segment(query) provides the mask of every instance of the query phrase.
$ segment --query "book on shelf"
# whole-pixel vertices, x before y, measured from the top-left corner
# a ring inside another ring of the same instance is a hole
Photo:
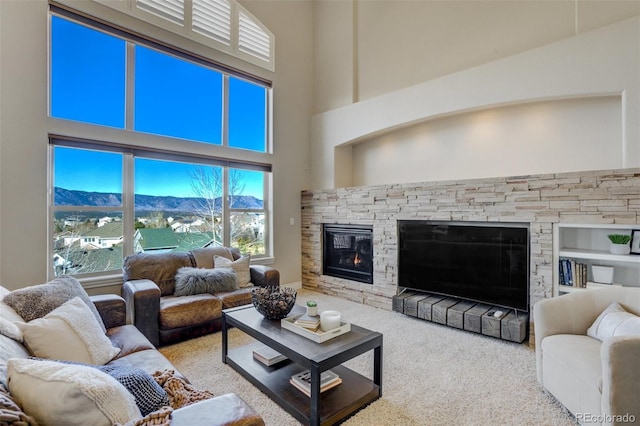
[[[277,363],[287,359],[287,357],[267,346],[263,345],[253,350],[253,357],[260,362],[268,366],[271,366]]]
[[[311,374],[310,370],[306,370],[294,375],[290,379],[291,384],[306,395],[310,397],[311,395]],[[339,385],[342,383],[342,379],[337,374],[330,370],[328,370],[321,373],[320,384],[320,391],[323,392]]]
[[[559,282],[561,285],[585,288],[587,283],[587,265],[576,261],[572,259],[560,259],[559,266]]]
[[[294,321],[294,324],[305,328],[310,330],[315,331],[319,328],[320,324],[320,316],[311,316],[305,313]]]

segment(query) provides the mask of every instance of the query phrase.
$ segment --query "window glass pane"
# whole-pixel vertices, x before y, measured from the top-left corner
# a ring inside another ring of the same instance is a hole
[[[135,107],[134,130],[214,144],[221,144],[222,126],[222,73],[140,46],[135,47]]]
[[[219,167],[137,158],[135,162],[135,201],[136,229],[134,237],[134,252],[152,252],[185,251],[215,242],[222,245],[223,239],[222,208],[222,169]]]
[[[266,137],[266,97],[267,89],[261,86],[244,81],[230,76],[229,81],[229,146],[236,148],[242,148],[256,151],[265,152],[267,148]]]
[[[125,64],[126,45],[125,41],[52,15],[50,111],[53,117],[121,128],[125,125]]]
[[[231,246],[240,249],[241,253],[254,255],[265,254],[265,240],[264,229],[265,221],[265,214],[260,212],[231,212],[230,219]]]
[[[235,169],[229,169],[229,204],[231,209],[256,210],[255,212],[239,211],[231,211],[230,218],[230,236],[231,246],[239,248],[241,252],[254,255],[265,254],[265,215],[263,211],[264,207],[264,186],[265,176],[264,172]]]
[[[122,245],[123,239],[122,212],[102,212],[74,210],[56,211],[54,215],[54,223],[53,242],[54,246],[53,267],[56,276],[67,274],[79,274],[121,270],[122,266],[123,252]]]
[[[54,205],[83,206],[122,206],[122,154],[62,147],[54,147]]]
[[[264,186],[265,172],[237,169],[229,169],[229,204],[230,208],[241,209],[257,209],[262,210],[264,207]]]

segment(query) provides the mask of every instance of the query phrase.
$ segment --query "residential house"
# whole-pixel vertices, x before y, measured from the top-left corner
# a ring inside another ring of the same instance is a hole
[[[200,219],[188,220],[171,221],[167,220],[170,224],[171,229],[177,233],[184,233],[191,232],[192,227],[194,231],[199,231],[203,225],[206,225],[204,221]]]
[[[79,239],[81,248],[88,250],[107,248],[110,248],[123,242],[123,224],[119,220],[118,222],[111,222],[105,223],[83,234]]]
[[[136,253],[143,252],[153,252],[158,253],[172,251],[179,245],[176,235],[171,228],[141,228],[136,230],[134,237],[134,250]]]

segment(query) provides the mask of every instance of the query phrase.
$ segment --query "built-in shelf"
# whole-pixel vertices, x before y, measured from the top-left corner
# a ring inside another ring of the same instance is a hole
[[[586,288],[569,286],[565,285],[559,285],[558,292],[560,294],[566,293],[577,292],[582,291],[586,289],[598,289],[611,288],[612,286],[617,287],[623,287],[619,284],[606,284],[591,282],[587,282]]]
[[[608,251],[588,249],[561,249],[558,253],[560,258],[577,258],[587,260],[598,260],[615,262],[632,263],[640,264],[640,256],[636,255],[616,255],[612,254]]]
[[[604,284],[593,282],[592,265],[610,266],[614,268],[613,285],[640,287],[640,255],[618,255],[609,253],[609,242],[607,235],[614,233],[632,235],[634,230],[640,230],[640,225],[602,224],[569,224],[559,223],[554,225],[553,232],[553,296],[576,291],[583,291],[584,288],[561,285],[559,278],[559,267],[561,259],[567,259],[587,265],[587,289],[610,288],[612,284]]]

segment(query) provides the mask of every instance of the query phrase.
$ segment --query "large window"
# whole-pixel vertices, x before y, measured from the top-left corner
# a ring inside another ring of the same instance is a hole
[[[268,125],[270,88],[237,74],[231,75],[199,60],[192,60],[182,52],[175,54],[165,48],[150,47],[137,40],[52,14],[51,36],[50,114],[53,118],[80,122],[92,136],[51,136],[51,226],[53,270],[55,274],[98,275],[121,270],[123,257],[136,252],[184,251],[213,244],[236,247],[255,258],[270,257],[269,220],[270,163],[241,160],[250,151],[269,154]],[[146,135],[141,143],[104,140],[102,131],[105,127]],[[171,142],[171,150],[161,143],[153,144],[156,139]],[[203,155],[200,142],[210,154]]]

